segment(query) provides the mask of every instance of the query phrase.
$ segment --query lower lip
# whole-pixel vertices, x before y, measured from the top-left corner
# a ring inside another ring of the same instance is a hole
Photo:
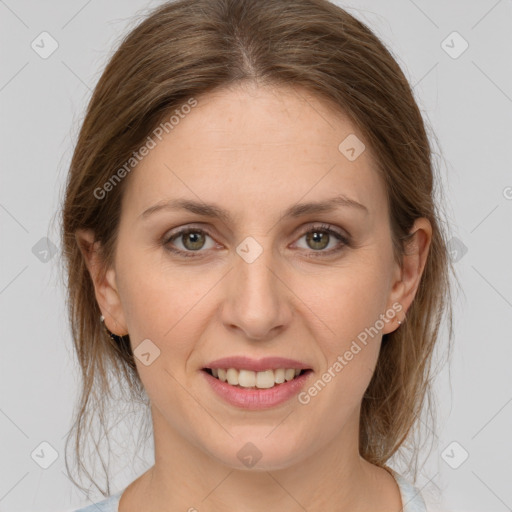
[[[215,393],[231,405],[245,409],[254,410],[266,409],[277,406],[287,401],[299,393],[304,386],[306,380],[312,372],[309,370],[301,375],[291,380],[284,383],[275,385],[273,388],[263,389],[257,389],[238,387],[233,386],[214,377],[204,370],[200,370]]]

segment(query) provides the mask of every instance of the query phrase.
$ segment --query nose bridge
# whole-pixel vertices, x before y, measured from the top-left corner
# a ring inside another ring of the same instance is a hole
[[[252,302],[254,300],[267,302],[275,299],[275,292],[277,291],[275,285],[275,276],[271,269],[276,266],[273,250],[271,246],[271,237],[259,237],[259,240],[251,236],[247,237],[237,246],[236,251],[238,257],[235,264],[235,271],[236,277],[241,286],[241,290]]]
[[[276,275],[277,263],[271,243],[271,237],[262,237],[258,240],[254,237],[247,237],[236,248],[236,256],[233,270],[230,274],[231,286],[229,286],[229,297],[226,297],[226,304],[224,321],[228,324],[237,326],[245,332],[246,336],[253,338],[263,338],[276,327],[286,323],[288,316],[286,312],[288,308],[285,290]]]

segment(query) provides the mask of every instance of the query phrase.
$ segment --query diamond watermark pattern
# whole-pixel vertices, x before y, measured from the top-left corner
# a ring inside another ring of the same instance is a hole
[[[452,31],[441,43],[441,48],[453,59],[457,59],[466,51],[470,44],[463,38],[461,34],[456,31]]]
[[[56,254],[57,248],[49,238],[43,236],[32,248],[32,252],[41,262],[46,263]]]
[[[246,467],[251,468],[262,458],[262,454],[260,450],[251,442],[247,442],[237,453],[237,457]]]
[[[263,251],[262,246],[251,236],[247,237],[237,246],[236,251],[247,263],[251,263],[255,261],[259,257]]]
[[[354,134],[350,134],[339,144],[338,148],[341,153],[350,161],[355,161],[364,151],[366,147],[362,141]]]
[[[31,458],[43,469],[47,469],[57,460],[58,456],[58,452],[52,447],[50,443],[43,441],[33,450],[31,454]]]
[[[448,251],[453,262],[457,262],[461,260],[464,255],[468,252],[468,247],[459,239],[454,237],[449,240],[447,245]]]
[[[446,463],[453,469],[457,469],[469,458],[469,454],[461,444],[456,441],[454,441],[448,445],[442,453],[441,456]]]
[[[43,31],[32,41],[31,46],[34,51],[43,59],[49,58],[57,49],[59,45],[57,41],[47,32]]]
[[[134,352],[134,356],[138,358],[145,366],[149,366],[159,357],[161,352],[157,345],[149,339],[145,339],[135,348]]]

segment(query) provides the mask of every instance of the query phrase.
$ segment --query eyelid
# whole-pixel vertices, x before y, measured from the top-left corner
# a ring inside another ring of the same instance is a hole
[[[192,223],[188,224],[166,231],[165,233],[161,238],[163,243],[190,231],[198,231],[203,232],[209,236],[213,238],[212,233],[211,235],[212,230],[208,227],[203,224],[199,223]]]
[[[297,230],[302,236],[314,230],[323,231],[333,232],[348,243],[351,237],[346,231],[339,228],[331,224],[323,222],[310,222],[307,226],[303,227],[302,226]]]

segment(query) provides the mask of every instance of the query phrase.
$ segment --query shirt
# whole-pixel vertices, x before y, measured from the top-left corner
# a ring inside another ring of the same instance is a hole
[[[427,512],[426,506],[423,498],[420,493],[420,491],[395,471],[391,470],[391,471],[397,482],[400,491],[402,502],[402,512]],[[121,496],[125,489],[95,504],[93,504],[75,511],[76,512],[119,512],[118,508]]]

